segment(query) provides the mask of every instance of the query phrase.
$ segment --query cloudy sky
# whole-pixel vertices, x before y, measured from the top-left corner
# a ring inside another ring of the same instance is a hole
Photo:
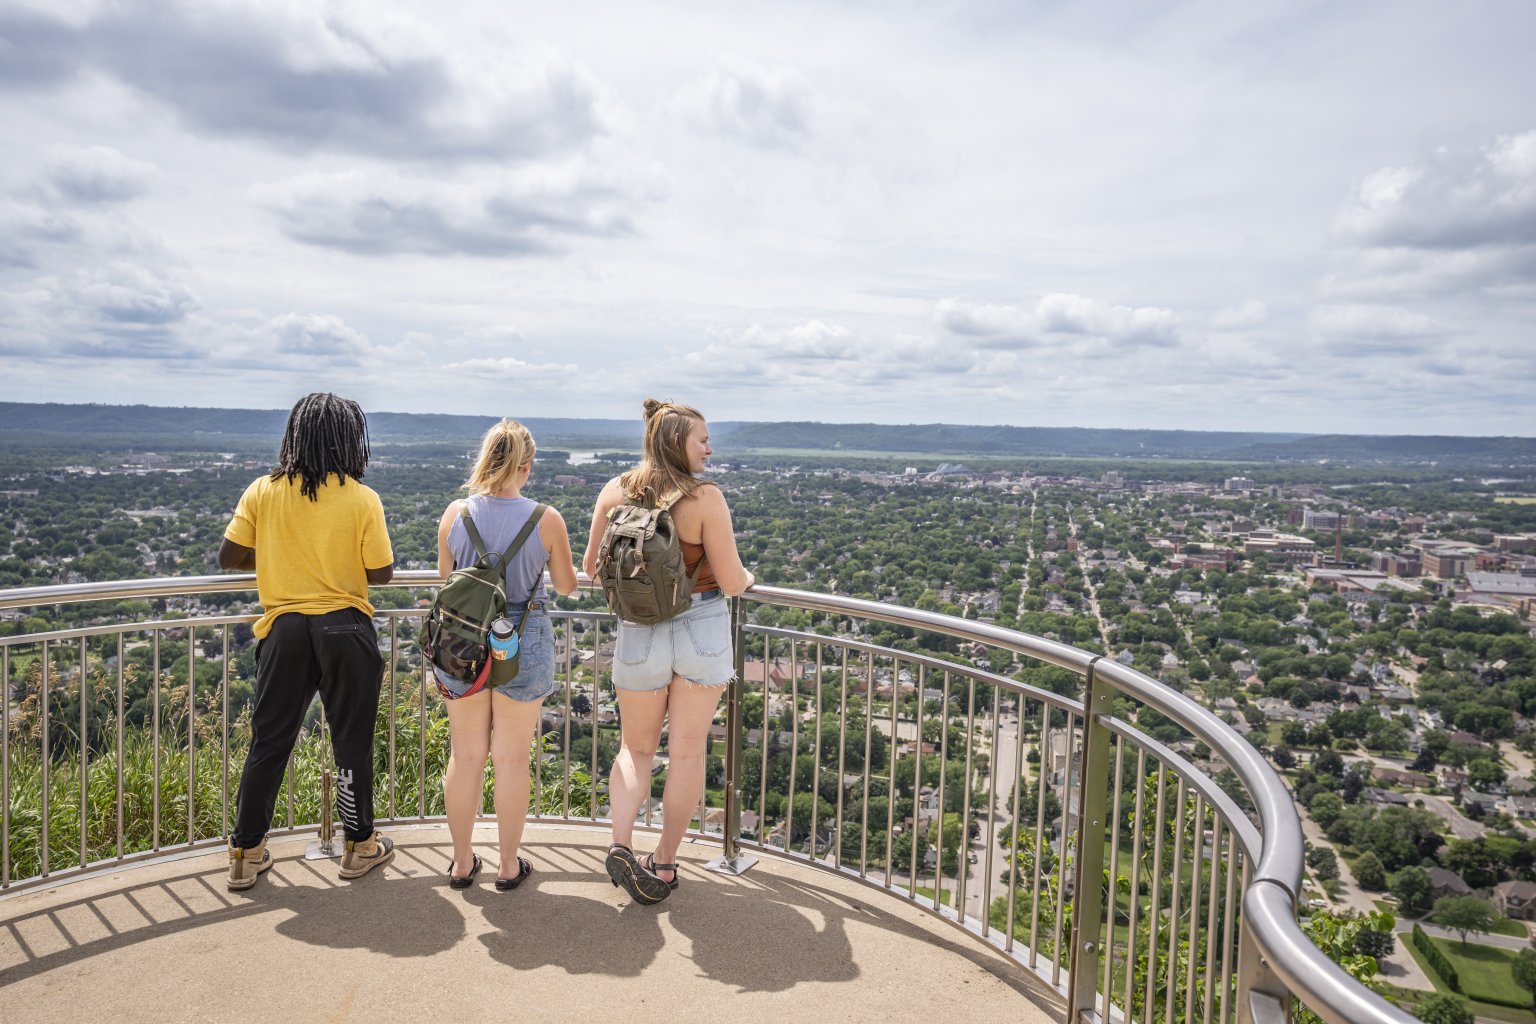
[[[374,410],[627,418],[647,393],[692,402],[717,419],[931,422],[1385,433],[1536,434],[1536,3],[1264,0],[1151,3],[782,0],[768,4],[356,0],[0,0],[0,275],[0,399],[282,408],[310,390],[338,390]]]

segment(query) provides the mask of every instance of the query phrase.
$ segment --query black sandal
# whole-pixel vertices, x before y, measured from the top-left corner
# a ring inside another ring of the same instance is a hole
[[[516,889],[533,871],[533,867],[530,861],[519,855],[517,859],[519,866],[519,874],[511,878],[496,878],[495,887],[497,891],[504,892]]]
[[[680,883],[680,872],[677,863],[659,863],[655,861],[654,853],[648,853],[642,867],[654,875],[668,886],[669,890],[676,890]],[[673,876],[670,881],[662,879],[656,873],[663,870],[671,871]]]
[[[605,861],[606,871],[615,887],[623,887],[636,902],[650,905],[662,902],[670,893],[672,886],[643,868],[627,846],[615,843],[610,846]]]
[[[453,863],[450,860],[448,882],[450,888],[458,890],[467,889],[472,885],[482,866],[482,861],[479,855],[472,853],[472,865],[467,875],[461,877],[452,875]]]

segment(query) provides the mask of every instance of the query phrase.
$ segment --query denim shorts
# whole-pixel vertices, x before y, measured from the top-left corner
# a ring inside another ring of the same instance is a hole
[[[555,668],[553,627],[549,615],[543,609],[533,611],[528,616],[520,638],[518,673],[511,681],[495,687],[496,692],[516,701],[529,702],[542,700],[553,692]],[[472,684],[449,677],[434,666],[434,673],[439,683],[458,696],[464,694]],[[509,616],[515,621],[521,614],[521,609],[509,609]]]
[[[665,688],[676,674],[696,684],[711,686],[727,684],[734,676],[729,603],[716,591],[692,594],[692,606],[670,620],[654,625],[642,625],[620,621],[613,670],[613,681],[616,688],[633,691],[652,691]]]

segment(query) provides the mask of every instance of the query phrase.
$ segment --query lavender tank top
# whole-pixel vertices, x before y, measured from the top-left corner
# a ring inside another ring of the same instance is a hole
[[[531,498],[506,499],[483,495],[471,495],[468,499],[470,513],[488,553],[500,553],[510,544],[538,504]],[[548,598],[543,577],[548,558],[541,539],[541,525],[535,527],[520,550],[513,555],[506,567],[506,595],[509,606],[520,606],[532,600],[547,604]],[[474,564],[477,556],[461,518],[457,516],[446,540],[456,568]]]

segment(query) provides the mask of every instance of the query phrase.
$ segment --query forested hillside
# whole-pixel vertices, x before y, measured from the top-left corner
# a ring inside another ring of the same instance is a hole
[[[1285,433],[915,424],[849,424],[717,421],[711,423],[712,439],[723,453],[756,451],[855,452],[940,455],[1039,456],[1083,458],[1222,460],[1236,462],[1314,462],[1322,460],[1362,463],[1427,464],[1453,460],[1468,466],[1507,467],[1536,465],[1536,438],[1509,437],[1317,435]],[[281,437],[286,410],[267,410],[133,406],[0,403],[0,437],[25,438],[106,435],[122,438],[228,439],[232,443]],[[495,420],[487,416],[379,412],[369,413],[370,430],[377,440],[418,443],[471,441]],[[523,420],[544,444],[599,448],[636,448],[641,440],[640,420],[527,417]]]

